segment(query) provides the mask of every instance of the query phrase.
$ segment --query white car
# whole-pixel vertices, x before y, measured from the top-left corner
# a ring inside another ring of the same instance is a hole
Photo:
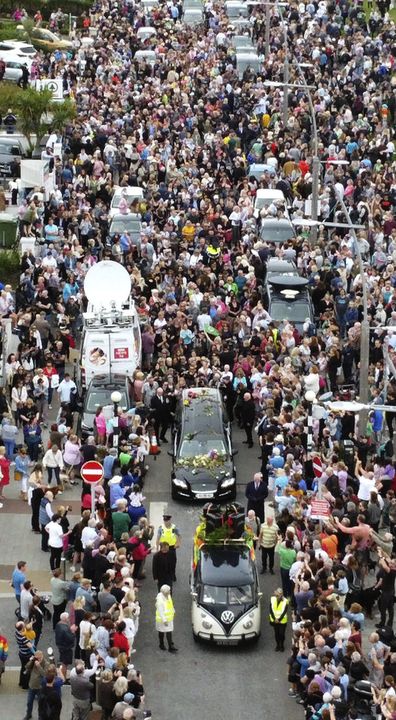
[[[143,199],[143,192],[142,188],[135,186],[128,186],[124,187],[116,186],[114,192],[111,202],[110,206],[109,215],[109,219],[112,219],[114,215],[121,213],[119,209],[121,204],[123,204],[122,200],[127,203],[129,207],[127,213],[131,212],[130,207],[133,201],[137,199],[139,200]]]
[[[31,60],[35,58],[37,54],[37,50],[32,45],[22,41],[10,40],[0,41],[0,55],[5,61],[7,55],[11,54],[13,57],[13,59],[22,57]]]
[[[26,64],[30,74],[30,70],[32,61],[28,59],[22,58],[18,59],[18,61],[14,59],[10,61],[7,57],[3,57],[6,66],[4,76],[4,80],[11,82],[17,82],[21,79],[22,75],[22,65]]]

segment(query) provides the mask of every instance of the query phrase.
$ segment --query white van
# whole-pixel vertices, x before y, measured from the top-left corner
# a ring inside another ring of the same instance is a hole
[[[244,48],[244,49],[236,51],[236,67],[239,80],[242,79],[245,71],[249,68],[257,74],[260,70],[261,66],[261,62],[259,57],[257,53],[254,48],[250,51],[248,48]]]
[[[282,190],[276,189],[258,189],[256,193],[255,201],[254,206],[254,217],[257,219],[260,215],[260,211],[267,206],[273,203],[277,204],[279,203],[284,205],[285,211],[285,217],[289,218],[286,199]]]
[[[224,4],[224,8],[228,18],[232,20],[235,18],[244,17],[248,17],[249,11],[247,4],[240,0],[226,0]]]
[[[132,376],[137,367],[141,365],[141,338],[138,313],[130,299],[131,281],[128,273],[123,266],[113,261],[102,261],[91,267],[86,276],[84,283],[84,290],[89,302],[88,310],[83,317],[83,328],[80,357],[77,373],[77,379],[80,390],[85,390],[94,376],[101,375],[110,376],[116,375]]]
[[[120,212],[120,204],[122,199],[125,199],[129,207],[135,199],[143,200],[143,188],[136,186],[126,186],[124,187],[116,186],[113,194],[110,206],[109,215],[109,219]]]
[[[137,50],[135,53],[134,57],[134,61],[143,62],[150,63],[148,64],[154,65],[156,62],[156,55],[155,51],[151,50]]]

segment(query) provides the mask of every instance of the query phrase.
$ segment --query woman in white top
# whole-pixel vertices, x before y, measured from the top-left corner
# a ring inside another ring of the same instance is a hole
[[[50,549],[50,564],[51,570],[53,570],[60,567],[60,564],[63,547],[63,539],[64,535],[62,527],[60,523],[61,521],[61,514],[54,513],[50,522],[45,527],[46,532],[49,534],[48,545]]]
[[[12,388],[11,395],[11,408],[16,424],[19,425],[19,411],[23,406],[26,402],[28,398],[28,393],[26,385],[23,382],[23,380],[18,380],[17,385]]]
[[[81,653],[81,658],[85,661],[88,659],[91,651],[91,642],[95,633],[96,629],[95,625],[91,622],[92,614],[88,612],[86,612],[83,619],[80,623],[79,628],[79,645]]]

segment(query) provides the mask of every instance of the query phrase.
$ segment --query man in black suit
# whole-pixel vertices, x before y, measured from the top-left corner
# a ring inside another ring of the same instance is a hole
[[[160,440],[167,443],[166,432],[171,422],[171,407],[169,397],[165,396],[163,389],[159,387],[151,400],[151,408],[154,412],[154,429],[157,439],[158,445]]]
[[[267,484],[263,480],[262,472],[254,473],[253,481],[249,482],[246,487],[245,495],[247,499],[247,512],[252,509],[261,522],[264,522],[265,517],[264,508],[264,502],[268,494],[268,488]]]
[[[242,425],[245,430],[246,436],[246,440],[242,442],[248,445],[249,448],[253,447],[253,441],[252,432],[254,424],[255,418],[255,404],[250,393],[246,391],[243,396],[243,400],[240,406],[240,416],[242,423]]]

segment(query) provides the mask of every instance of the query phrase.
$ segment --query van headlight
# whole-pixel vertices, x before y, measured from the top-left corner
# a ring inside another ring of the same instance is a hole
[[[183,488],[185,489],[187,488],[187,484],[185,480],[176,478],[173,478],[173,484],[177,487]]]
[[[235,482],[235,478],[231,477],[232,478],[227,478],[222,481],[221,484],[221,488],[227,488],[233,486]]]
[[[250,629],[252,627],[253,623],[253,621],[249,619],[250,620],[245,620],[243,623],[243,627],[246,629]]]
[[[207,630],[210,630],[212,627],[212,623],[207,620],[203,620],[202,623],[202,627]]]

